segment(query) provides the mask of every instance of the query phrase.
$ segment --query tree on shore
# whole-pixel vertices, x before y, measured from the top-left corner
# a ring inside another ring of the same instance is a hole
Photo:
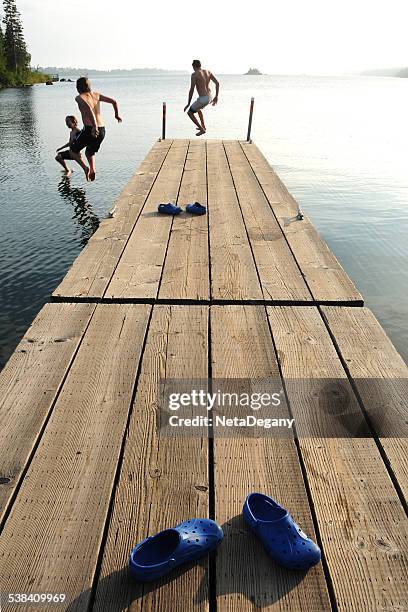
[[[4,16],[3,21],[5,29],[4,35],[5,45],[6,66],[8,70],[16,72],[28,70],[31,58],[27,51],[20,14],[17,8],[15,0],[3,0]]]
[[[30,65],[31,57],[27,50],[20,13],[17,8],[16,0],[3,0],[3,29],[0,24],[0,83],[8,86],[23,85],[45,80],[45,75],[30,71]]]
[[[0,23],[0,75],[5,71],[6,67],[5,52],[4,37],[1,25]]]

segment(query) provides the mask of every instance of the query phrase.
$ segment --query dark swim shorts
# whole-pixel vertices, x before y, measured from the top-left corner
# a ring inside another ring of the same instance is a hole
[[[66,160],[72,159],[71,151],[69,150],[63,150],[65,151],[61,151],[57,154],[61,159]]]
[[[105,137],[105,127],[99,127],[98,129],[99,133],[96,137],[92,135],[92,126],[84,126],[83,128],[75,140],[71,143],[71,150],[77,153],[86,147],[86,153],[93,155],[98,152],[101,144]]]

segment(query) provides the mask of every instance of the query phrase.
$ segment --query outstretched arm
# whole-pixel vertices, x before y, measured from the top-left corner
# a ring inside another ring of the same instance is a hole
[[[192,98],[194,91],[195,86],[195,82],[194,75],[192,75],[191,78],[191,83],[188,98],[188,102],[186,106],[184,107],[184,111],[186,111],[189,107],[191,103]]]
[[[58,152],[69,147],[70,147],[70,142],[69,142],[64,145],[56,149],[57,153]]]
[[[218,98],[220,86],[219,82],[213,74],[211,72],[210,79],[210,80],[214,82],[216,87],[216,93],[214,98],[212,102],[212,105],[216,105],[218,101]]]
[[[120,123],[123,121],[119,115],[118,105],[115,99],[99,94],[99,100],[103,102],[112,104],[115,114],[115,119]]]

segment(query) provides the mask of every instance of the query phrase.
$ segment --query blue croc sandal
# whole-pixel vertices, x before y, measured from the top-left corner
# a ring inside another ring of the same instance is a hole
[[[221,542],[223,538],[223,532],[220,526],[210,519],[196,519],[186,521],[173,528],[167,529],[138,543],[130,554],[129,563],[131,573],[137,580],[146,582],[155,580],[165,575],[179,565],[199,559],[215,549]]]
[[[186,206],[186,211],[189,213],[196,215],[202,215],[206,214],[206,207],[199,203],[200,202],[194,202],[196,203],[191,203]]]
[[[253,493],[247,496],[243,509],[243,515],[246,522],[261,540],[268,554],[279,564],[287,568],[297,570],[307,570],[321,560],[321,553],[319,547],[300,529],[286,509],[283,508],[271,498],[261,493]]]
[[[182,209],[174,204],[172,203],[169,203],[165,204],[159,204],[158,208],[158,212],[163,214],[176,215],[180,213]]]

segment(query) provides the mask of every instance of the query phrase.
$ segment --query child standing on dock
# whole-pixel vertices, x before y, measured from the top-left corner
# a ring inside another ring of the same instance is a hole
[[[110,103],[113,106],[116,120],[121,124],[117,102],[113,99],[106,96],[100,93],[92,91],[90,81],[85,77],[81,77],[76,81],[77,90],[79,95],[75,98],[82,116],[84,127],[76,139],[71,146],[71,151],[75,160],[81,165],[81,150],[86,148],[86,157],[89,163],[89,168],[84,169],[87,180],[94,181],[96,177],[95,160],[95,155],[99,150],[101,144],[105,137],[105,129],[100,110],[100,102]]]
[[[61,164],[65,171],[65,173],[68,177],[72,175],[72,171],[67,165],[65,160],[74,159],[73,155],[72,157],[71,146],[72,144],[80,133],[80,130],[78,126],[78,121],[76,117],[69,114],[65,119],[66,126],[70,129],[70,134],[68,143],[58,148],[57,149],[57,154],[55,160],[60,164]],[[82,160],[82,156],[80,156],[80,161],[76,160],[81,166],[84,170],[84,172],[87,167]],[[68,150],[62,150],[64,149],[70,149]]]
[[[200,60],[194,60],[192,64],[194,71],[191,77],[191,82],[188,99],[188,102],[184,109],[185,112],[189,107],[188,115],[193,122],[197,127],[197,136],[200,136],[206,133],[206,129],[204,121],[204,117],[202,111],[206,106],[212,102],[213,107],[217,104],[219,91],[219,82],[209,70],[202,69]],[[210,81],[214,81],[216,88],[215,98],[211,99]],[[194,91],[196,88],[199,97],[192,105],[191,102]],[[198,113],[199,121],[195,118],[195,113]]]

